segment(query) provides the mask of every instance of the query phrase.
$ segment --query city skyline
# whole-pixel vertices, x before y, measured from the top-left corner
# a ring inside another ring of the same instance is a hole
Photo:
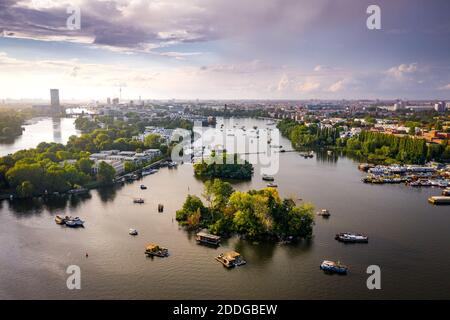
[[[246,1],[231,5],[223,1],[194,1],[187,4],[182,1],[69,1],[26,1],[0,0],[0,39],[0,99],[48,99],[48,87],[60,88],[62,100],[104,100],[118,96],[121,88],[123,99],[137,100],[140,95],[144,99],[270,99],[274,100],[331,99],[421,99],[450,100],[450,67],[449,48],[450,23],[446,16],[450,9],[450,4],[445,1],[435,1],[433,7],[425,7],[418,1],[378,1],[381,11],[382,30],[369,30],[366,26],[368,1],[351,2],[343,1],[337,4],[332,1],[288,1],[274,2]],[[79,31],[66,29],[67,9],[70,5],[79,7],[81,11],[81,25]]]

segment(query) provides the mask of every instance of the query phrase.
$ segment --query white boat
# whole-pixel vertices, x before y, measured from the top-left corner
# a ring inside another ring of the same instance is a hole
[[[129,235],[133,235],[134,236],[138,235],[138,231],[135,229],[130,228],[129,231]]]
[[[71,227],[80,227],[84,225],[84,221],[79,218],[80,217],[76,217],[74,218],[70,218],[65,221],[66,226]]]

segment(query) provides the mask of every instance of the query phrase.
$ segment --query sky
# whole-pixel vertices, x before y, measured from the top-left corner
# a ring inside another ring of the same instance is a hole
[[[103,100],[119,96],[120,87],[124,99],[268,99],[450,99],[450,0],[179,0],[0,0],[0,99],[49,99],[49,88],[59,88],[61,101],[80,100]],[[367,7],[378,4],[381,14],[381,29],[369,30],[366,24],[368,18]],[[80,28],[73,30],[66,25],[72,12],[67,8],[80,8]]]

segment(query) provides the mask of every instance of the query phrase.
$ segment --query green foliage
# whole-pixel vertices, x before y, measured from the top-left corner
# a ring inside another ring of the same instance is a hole
[[[157,134],[150,134],[145,137],[144,142],[145,147],[153,149],[158,148],[160,147],[162,139],[161,135]]]
[[[253,172],[253,165],[246,161],[242,161],[239,159],[237,154],[231,155],[227,155],[225,152],[221,155],[213,155],[209,158],[198,163],[194,164],[194,174],[198,177],[211,179],[212,178],[220,178],[240,180],[247,180],[251,179]]]
[[[98,168],[97,175],[97,179],[100,183],[102,185],[108,185],[112,184],[116,173],[114,168],[110,165],[105,162],[101,161]]]
[[[0,111],[0,140],[10,140],[22,134],[22,125],[24,120],[22,116],[16,112],[9,110]]]
[[[322,128],[315,124],[309,125],[300,124],[295,121],[286,119],[281,121],[277,125],[277,127],[283,135],[289,138],[292,144],[295,149],[299,149],[303,147],[316,147],[331,146],[335,145],[339,136],[339,132],[336,128],[328,127]]]
[[[306,238],[312,236],[312,227],[314,223],[313,206],[309,204],[298,206],[290,199],[281,200],[276,189],[270,188],[246,192],[234,191],[229,183],[216,179],[212,181],[206,181],[205,186],[204,196],[209,203],[209,207],[205,207],[200,199],[196,196],[188,195],[182,209],[177,211],[177,219],[181,224],[192,228],[207,227],[211,233],[226,235],[236,233],[251,239],[264,238],[276,238],[283,239],[291,237],[296,238]]]
[[[377,163],[400,163],[423,164],[429,160],[445,160],[445,149],[444,145],[430,144],[428,146],[424,139],[407,136],[399,136],[375,132],[366,131],[362,131],[359,136],[347,139],[345,145],[345,149],[348,153],[353,154],[366,159],[370,162]]]

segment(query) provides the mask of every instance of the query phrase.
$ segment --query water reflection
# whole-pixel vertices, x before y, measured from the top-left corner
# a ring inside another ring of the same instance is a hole
[[[109,187],[104,187],[97,189],[97,192],[101,201],[105,203],[114,201],[117,195],[117,189],[121,187],[113,186],[107,186]]]
[[[60,143],[62,142],[61,127],[61,118],[59,117],[53,117],[52,119],[52,123],[53,141],[56,142]]]
[[[75,209],[88,200],[92,198],[90,194],[85,194],[83,195],[63,195],[55,196],[43,197],[28,199],[17,199],[0,202],[0,210],[2,207],[4,202],[9,204],[10,211],[17,217],[22,218],[30,217],[36,215],[40,215],[44,211],[50,212],[59,211],[65,211],[68,207],[71,209]]]
[[[315,150],[316,160],[323,163],[336,164],[339,158],[339,152],[337,151],[325,150],[321,149],[323,150]]]

